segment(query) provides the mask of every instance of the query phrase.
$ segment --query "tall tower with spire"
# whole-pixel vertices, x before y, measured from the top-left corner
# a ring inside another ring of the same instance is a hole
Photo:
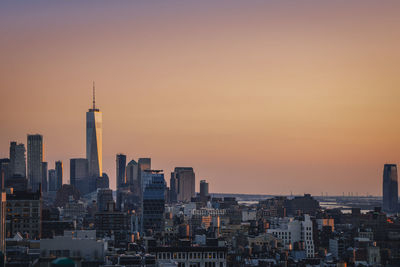
[[[86,116],[86,155],[88,162],[88,172],[90,177],[100,177],[102,174],[102,114],[95,104],[95,85],[93,81],[93,104],[92,108],[87,111]]]

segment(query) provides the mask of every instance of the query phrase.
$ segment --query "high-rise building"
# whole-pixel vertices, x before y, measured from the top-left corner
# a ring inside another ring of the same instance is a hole
[[[62,161],[57,161],[55,162],[56,178],[56,188],[57,192],[62,186],[63,182],[63,165]]]
[[[204,199],[208,198],[209,194],[209,184],[205,181],[207,180],[201,180],[200,183],[200,196],[203,200]]]
[[[48,171],[48,191],[57,191],[57,180],[56,171],[55,169],[51,169],[49,170]]]
[[[11,176],[26,177],[26,165],[25,148],[24,144],[18,144],[15,142],[11,142],[10,145],[10,174]]]
[[[141,171],[147,170],[151,170],[151,158],[139,158],[138,161],[139,167]]]
[[[118,189],[126,185],[127,181],[126,180],[126,155],[122,154],[117,154],[116,157],[116,183],[117,189]]]
[[[160,232],[164,230],[165,193],[166,183],[165,185],[164,174],[160,171],[156,171],[146,170],[146,174],[151,174],[151,180],[146,186],[143,194],[142,209],[142,232],[149,230],[156,232]]]
[[[10,171],[10,160],[7,158],[4,158],[0,159],[0,179],[4,178],[3,182],[6,183],[8,179]]]
[[[41,182],[42,176],[42,163],[44,160],[44,151],[43,136],[38,134],[33,135],[28,135],[27,139],[28,157],[28,180],[29,186],[33,192],[37,191]]]
[[[170,183],[170,190],[169,201],[172,203],[176,203],[177,201],[178,183],[178,181],[176,177],[174,172],[171,172]]]
[[[386,164],[384,165],[383,176],[383,210],[387,212],[392,213],[396,212],[398,209],[398,184],[397,165],[395,164]]]
[[[83,158],[72,158],[74,159],[70,159],[70,184],[79,189],[78,183],[79,184],[84,180],[88,178],[88,163],[87,159]]]
[[[97,204],[98,212],[102,212],[107,210],[108,204],[108,203],[112,203],[114,202],[112,192],[112,190],[107,188],[101,188],[97,190]]]
[[[195,174],[192,167],[176,167],[173,174],[177,180],[177,201],[186,202],[190,201],[192,197],[195,197]]]
[[[42,178],[41,182],[42,188],[42,192],[47,192],[48,190],[48,163],[46,162],[42,162]]]
[[[131,160],[127,165],[126,170],[126,180],[129,185],[131,192],[135,194],[136,192],[134,191],[138,191],[139,186],[140,186],[138,177],[139,173],[138,164],[135,160]]]
[[[6,227],[7,236],[14,236],[18,233],[23,233],[27,235],[31,239],[40,239],[41,233],[41,218],[42,205],[41,194],[39,191],[33,192],[22,191],[18,192],[19,191],[7,195],[7,201],[6,220],[10,222]]]
[[[0,261],[3,262],[4,262],[4,260],[6,252],[6,241],[5,243],[6,235],[6,193],[3,189],[0,193],[0,254],[1,258]]]
[[[88,161],[88,172],[90,177],[100,177],[102,173],[102,114],[99,109],[95,105],[95,89],[93,84],[93,105],[91,109],[86,113],[86,157]]]

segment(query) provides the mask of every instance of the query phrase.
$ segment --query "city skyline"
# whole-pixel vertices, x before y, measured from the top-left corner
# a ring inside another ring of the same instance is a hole
[[[206,3],[183,3],[173,9],[158,3],[145,3],[135,6],[128,3],[118,6],[100,2],[94,9],[91,4],[54,6],[51,13],[41,4],[20,10],[16,3],[6,2],[0,14],[0,33],[7,38],[0,45],[4,56],[0,68],[5,77],[0,82],[2,104],[0,106],[2,130],[0,134],[0,157],[8,157],[10,141],[26,144],[27,134],[43,134],[48,169],[53,169],[55,160],[64,162],[64,184],[69,180],[69,159],[85,157],[85,115],[91,100],[91,81],[96,80],[98,105],[103,113],[103,171],[109,175],[111,187],[115,189],[115,156],[119,153],[127,154],[127,162],[143,157],[150,157],[155,168],[164,170],[167,182],[175,166],[193,166],[198,180],[208,180],[211,192],[281,194],[324,193],[340,195],[345,191],[381,195],[382,167],[385,163],[399,163],[400,127],[395,123],[400,112],[400,81],[398,77],[400,36],[398,15],[400,4],[395,2],[387,5],[364,1],[363,5],[313,2],[302,6],[285,2],[277,4],[256,3],[252,4],[233,3],[227,11],[222,4]],[[24,14],[23,19],[17,22],[18,14]]]

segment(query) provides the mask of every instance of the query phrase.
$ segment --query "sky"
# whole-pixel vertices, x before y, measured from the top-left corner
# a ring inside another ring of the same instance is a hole
[[[383,164],[398,163],[400,158],[400,105],[400,1],[125,1],[7,1],[0,2],[0,157],[8,157],[10,140],[26,143],[27,133],[39,133],[44,136],[46,161],[52,169],[56,160],[64,161],[64,184],[69,180],[69,158],[85,157],[85,113],[91,107],[92,81],[96,81],[96,102],[103,114],[103,170],[109,174],[111,187],[115,188],[115,158],[117,153],[125,153],[128,160],[151,156],[153,168],[164,170],[167,183],[174,166],[193,166],[197,183],[204,178],[210,183],[210,192],[265,194],[336,194],[381,195]]]

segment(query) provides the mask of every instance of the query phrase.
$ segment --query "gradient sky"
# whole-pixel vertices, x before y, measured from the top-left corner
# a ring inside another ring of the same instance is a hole
[[[111,185],[115,189],[115,153],[127,153],[128,159],[151,156],[153,168],[165,170],[167,182],[174,166],[194,166],[197,184],[200,179],[209,180],[211,192],[286,194],[294,193],[339,194],[350,191],[380,195],[383,163],[399,163],[400,155],[400,1],[63,1],[0,1],[0,157],[8,157],[10,140],[26,143],[26,133],[42,133],[45,141],[45,159],[53,169],[55,160],[63,160],[65,169],[64,183],[69,179],[69,158],[85,156],[85,113],[91,104],[91,83],[96,80],[97,104],[103,113],[103,169],[110,175]]]

